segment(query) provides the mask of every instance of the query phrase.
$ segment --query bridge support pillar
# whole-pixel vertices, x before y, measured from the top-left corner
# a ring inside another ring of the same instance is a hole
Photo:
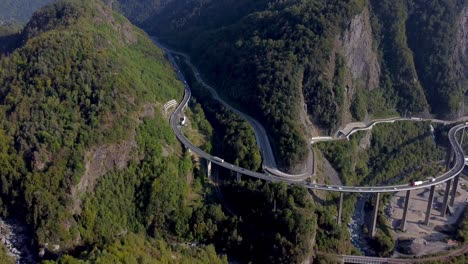
[[[206,160],[206,172],[208,177],[211,177],[211,173],[212,165],[210,160]]]
[[[446,171],[448,171],[451,165],[452,159],[454,155],[454,154],[453,150],[451,146],[448,146],[446,157]]]
[[[465,128],[463,128],[462,136],[460,141],[460,145],[463,146],[465,134]]]
[[[429,198],[427,207],[425,219],[424,224],[427,225],[429,224],[430,218],[433,202],[435,190],[435,185],[431,186]]]
[[[343,203],[343,199],[344,193],[342,192],[340,192],[340,196],[339,201],[338,211],[337,224],[340,225],[341,225],[342,211]]]
[[[411,191],[412,190],[408,190],[406,193],[406,195],[404,207],[403,216],[401,225],[401,229],[402,231],[406,231],[407,215],[407,214],[409,203]]]
[[[242,181],[241,176],[242,178],[242,174],[239,172],[236,173],[236,178],[237,182],[241,183],[240,182]]]
[[[450,201],[450,206],[454,206],[455,198],[456,198],[457,190],[460,174],[458,174],[454,179],[453,187],[452,189],[452,193]]]
[[[452,181],[451,179],[447,181],[446,182],[446,186],[444,196],[443,203],[441,209],[441,217],[445,217],[447,208],[448,200],[450,194],[450,190]]]
[[[371,232],[370,234],[372,238],[375,237],[376,231],[376,226],[378,213],[379,205],[380,193],[377,193],[376,196],[375,204],[372,221]]]

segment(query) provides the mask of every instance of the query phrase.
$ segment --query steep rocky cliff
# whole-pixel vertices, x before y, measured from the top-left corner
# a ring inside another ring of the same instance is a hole
[[[380,75],[380,67],[377,54],[374,49],[372,31],[368,9],[366,7],[362,13],[352,18],[348,28],[344,31],[340,37],[340,41],[343,46],[344,50],[343,52],[346,59],[346,64],[352,75],[352,78],[368,89],[378,88]]]
[[[336,56],[341,56],[344,60],[344,71],[343,84],[344,86],[343,105],[341,105],[341,116],[340,125],[344,125],[353,121],[353,117],[350,109],[356,94],[359,90],[365,91],[369,91],[379,87],[380,73],[380,66],[377,52],[375,48],[370,20],[369,9],[366,7],[362,12],[354,16],[349,22],[346,28],[336,38],[334,46],[334,51],[330,61],[330,76],[339,65],[336,65]]]

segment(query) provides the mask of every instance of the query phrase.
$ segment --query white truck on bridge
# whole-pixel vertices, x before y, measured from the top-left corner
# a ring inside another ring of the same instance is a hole
[[[412,186],[417,186],[422,184],[424,182],[422,181],[414,181],[416,182],[412,182],[411,185]]]

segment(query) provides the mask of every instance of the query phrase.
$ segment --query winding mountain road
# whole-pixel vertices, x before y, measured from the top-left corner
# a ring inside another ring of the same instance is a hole
[[[241,116],[252,124],[256,133],[257,143],[261,146],[264,162],[264,173],[249,170],[224,161],[221,162],[218,158],[205,152],[191,143],[185,136],[182,131],[182,127],[177,123],[183,115],[183,111],[189,102],[191,95],[191,90],[187,83],[185,78],[174,59],[173,54],[181,55],[188,60],[188,56],[182,53],[175,52],[166,48],[155,40],[155,43],[166,52],[171,62],[176,69],[179,78],[184,84],[185,90],[184,97],[170,117],[170,124],[176,136],[182,144],[193,152],[217,165],[238,173],[260,179],[276,182],[284,182],[288,184],[298,184],[310,189],[329,191],[355,193],[373,193],[396,192],[425,188],[442,183],[453,178],[463,171],[465,164],[465,159],[462,147],[458,142],[456,137],[458,133],[468,127],[468,123],[466,123],[455,126],[450,130],[448,135],[451,146],[455,154],[455,163],[448,171],[439,176],[435,177],[434,181],[426,181],[419,185],[413,186],[407,184],[403,185],[377,186],[346,186],[314,184],[303,180],[312,175],[307,172],[301,175],[290,175],[281,172],[275,168],[274,156],[264,129],[260,124],[250,117],[235,109],[221,99],[213,88],[205,83],[201,78],[199,73],[190,61],[186,62],[192,69],[198,81],[207,87],[211,92],[214,98],[220,101],[223,105]],[[408,121],[432,121],[419,118],[397,118],[386,120],[380,120],[370,123],[364,127],[361,126],[349,129],[349,131],[340,138],[332,138],[331,140],[346,138],[358,131],[371,129],[376,124],[385,122]],[[452,121],[432,120],[436,122],[448,123]]]
[[[164,46],[153,37],[153,40],[155,44],[165,51],[173,65],[177,71],[179,79],[183,81],[185,85],[189,89],[185,78],[181,72],[179,67],[174,59],[174,55],[182,57],[193,72],[196,80],[208,90],[211,94],[213,99],[221,103],[224,107],[233,112],[249,123],[253,129],[255,134],[257,144],[261,152],[263,161],[263,170],[278,177],[285,178],[295,181],[302,181],[314,175],[314,158],[311,150],[309,147],[309,152],[310,154],[306,161],[305,169],[302,173],[294,174],[285,173],[278,168],[268,135],[265,129],[258,121],[228,104],[224,99],[220,97],[216,90],[203,79],[200,73],[192,63],[189,56],[186,54],[172,50]]]

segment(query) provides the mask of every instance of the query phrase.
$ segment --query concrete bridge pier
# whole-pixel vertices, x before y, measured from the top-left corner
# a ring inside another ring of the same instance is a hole
[[[236,178],[237,182],[241,183],[240,182],[242,181],[241,176],[242,178],[242,174],[239,172],[236,173]]]
[[[205,160],[206,162],[206,172],[208,177],[211,177],[211,173],[212,165],[210,160]]]
[[[458,174],[454,179],[453,187],[452,189],[452,193],[450,201],[450,206],[454,206],[455,198],[456,198],[457,190],[460,174]]]
[[[430,218],[431,213],[432,209],[433,202],[435,190],[435,185],[431,186],[429,198],[427,207],[425,219],[424,224],[427,225],[429,224]]]
[[[376,196],[375,205],[373,213],[372,224],[370,231],[370,234],[372,238],[374,238],[376,233],[376,226],[378,213],[379,205],[380,193],[377,193]]]
[[[447,172],[450,168],[452,160],[454,157],[454,152],[451,146],[448,146],[446,157],[446,170]]]
[[[443,203],[441,209],[441,217],[445,217],[448,203],[449,195],[450,195],[450,191],[452,180],[451,178],[450,180],[446,181],[446,187],[445,189]]]
[[[407,215],[407,214],[409,203],[411,191],[412,190],[408,190],[406,193],[406,195],[404,207],[403,215],[402,219],[401,228],[402,231],[406,231]]]
[[[344,193],[342,192],[340,192],[340,196],[339,201],[338,211],[337,224],[340,225],[341,225],[342,211],[343,203],[343,199]]]
[[[460,142],[459,142],[462,147],[463,145],[465,134],[465,128],[463,128],[462,134]]]

